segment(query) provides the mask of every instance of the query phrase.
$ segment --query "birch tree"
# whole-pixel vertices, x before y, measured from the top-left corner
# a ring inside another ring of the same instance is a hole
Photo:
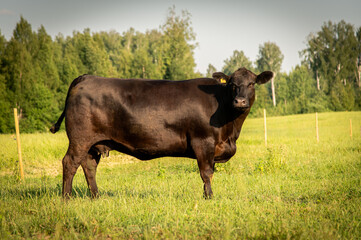
[[[259,72],[268,71],[273,71],[275,75],[275,76],[271,81],[271,91],[273,106],[276,106],[276,97],[274,80],[276,76],[280,71],[284,56],[283,55],[280,49],[276,44],[276,43],[271,42],[267,42],[265,43],[259,47],[259,52],[258,59],[256,62],[257,68]]]

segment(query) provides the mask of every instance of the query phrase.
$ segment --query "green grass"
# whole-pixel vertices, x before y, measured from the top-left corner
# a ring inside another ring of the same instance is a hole
[[[74,179],[74,198],[68,201],[61,200],[62,175],[61,160],[67,148],[67,139],[64,131],[57,134],[22,134],[21,139],[26,183],[20,183],[18,173],[16,142],[13,135],[0,135],[0,239],[120,239],[308,239],[361,239],[361,112],[319,113],[320,143],[316,142],[314,114],[267,118],[268,148],[264,146],[263,131],[263,119],[247,119],[237,144],[237,154],[226,164],[217,164],[213,182],[214,200],[203,200],[203,184],[198,172],[196,161],[191,159],[165,158],[143,162],[122,154],[112,152],[109,158],[102,159],[98,169],[97,180],[101,198],[90,200],[84,176],[80,167]],[[350,138],[349,119],[353,122],[353,139]]]

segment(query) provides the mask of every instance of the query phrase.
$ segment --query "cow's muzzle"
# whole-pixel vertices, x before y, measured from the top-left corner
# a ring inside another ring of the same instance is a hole
[[[244,109],[249,108],[249,103],[248,99],[239,97],[238,97],[234,99],[233,104],[234,108],[240,109]]]

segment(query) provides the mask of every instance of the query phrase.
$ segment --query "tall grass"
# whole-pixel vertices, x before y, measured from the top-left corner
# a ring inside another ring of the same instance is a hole
[[[314,114],[268,118],[268,147],[264,147],[263,130],[263,119],[247,119],[237,144],[237,153],[228,163],[216,165],[216,171],[212,185],[215,196],[213,200],[204,200],[202,185],[195,160],[179,158],[165,158],[143,162],[122,154],[112,152],[110,157],[101,160],[97,175],[101,198],[94,200],[90,199],[83,173],[80,168],[74,179],[74,198],[64,202],[61,197],[61,160],[67,149],[67,139],[64,132],[55,135],[47,134],[21,134],[26,183],[20,183],[18,177],[16,142],[13,135],[0,135],[0,152],[2,159],[0,166],[0,239],[40,238],[69,239],[262,239],[361,239],[361,112],[319,113],[320,143],[316,142]],[[349,118],[353,121],[353,139],[349,135]]]

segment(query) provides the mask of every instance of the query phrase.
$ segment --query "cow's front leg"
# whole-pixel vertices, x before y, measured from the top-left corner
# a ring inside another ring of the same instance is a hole
[[[203,162],[198,161],[198,164],[200,172],[201,177],[204,183],[204,197],[207,199],[211,199],[213,196],[211,185],[212,180],[214,171],[214,164],[203,163]]]
[[[206,199],[210,199],[213,197],[213,193],[211,187],[212,177],[213,179],[214,167],[215,163],[214,162],[214,152],[213,148],[209,147],[208,148],[203,145],[203,146],[192,147],[196,156],[199,169],[201,177],[204,183],[204,196]]]

